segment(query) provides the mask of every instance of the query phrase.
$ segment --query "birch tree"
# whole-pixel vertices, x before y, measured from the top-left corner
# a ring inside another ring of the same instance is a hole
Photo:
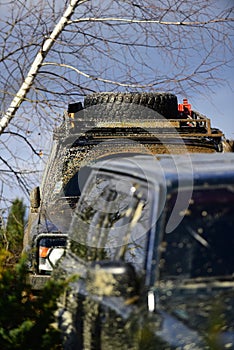
[[[232,58],[232,41],[233,9],[231,1],[227,1],[225,6],[214,0],[176,0],[159,1],[151,0],[131,0],[127,1],[115,0],[80,0],[53,1],[49,0],[27,1],[14,0],[0,6],[1,15],[0,30],[1,54],[0,59],[1,109],[0,132],[0,159],[2,163],[2,179],[6,186],[17,184],[27,192],[31,186],[35,175],[29,177],[29,173],[36,170],[42,153],[46,154],[45,137],[62,118],[63,112],[69,102],[74,102],[81,99],[91,91],[170,91],[180,96],[185,95],[192,98],[197,93],[203,94],[215,90],[225,82],[222,76],[222,69],[229,66]],[[19,147],[25,147],[22,152]]]
[[[44,61],[48,53],[54,44],[56,40],[62,32],[66,26],[74,11],[79,4],[86,2],[85,0],[81,1],[77,0],[71,0],[71,1],[58,23],[56,24],[54,29],[47,39],[46,37],[42,44],[40,49],[36,56],[28,73],[20,88],[14,97],[9,107],[0,122],[0,135],[7,126],[26,97],[27,94],[33,84],[34,80],[38,73],[40,68]]]

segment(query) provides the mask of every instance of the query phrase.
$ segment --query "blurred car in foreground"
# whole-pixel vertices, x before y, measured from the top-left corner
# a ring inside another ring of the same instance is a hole
[[[54,277],[73,278],[59,303],[58,314],[58,324],[63,333],[64,349],[127,349],[190,349],[234,349],[234,154],[221,154],[201,155],[165,157],[157,159],[149,156],[138,156],[101,162],[94,165],[78,204],[69,232],[69,241],[65,256],[60,261],[54,272]]]

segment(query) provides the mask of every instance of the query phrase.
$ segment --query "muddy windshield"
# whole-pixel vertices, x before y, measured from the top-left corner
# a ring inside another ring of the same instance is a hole
[[[81,199],[73,219],[70,231],[71,239],[71,250],[81,258],[89,261],[94,260],[123,260],[127,262],[131,262],[136,268],[142,269],[144,266],[146,250],[147,233],[149,229],[149,219],[150,205],[148,189],[143,184],[137,183],[134,179],[125,177],[110,177],[100,172],[98,176],[94,176],[86,189],[85,194]]]
[[[166,280],[172,278],[189,278],[226,277],[234,278],[234,186],[223,188],[199,189],[194,191],[188,207],[183,213],[181,212],[177,215],[184,215],[183,219],[177,227],[170,233],[165,233],[160,249],[162,253],[160,261],[160,273],[161,279]],[[171,198],[167,207],[166,223],[174,206],[177,194],[174,194]]]

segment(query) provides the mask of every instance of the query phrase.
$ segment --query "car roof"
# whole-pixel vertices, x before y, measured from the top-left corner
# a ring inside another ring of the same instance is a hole
[[[234,153],[213,153],[211,154],[206,154],[160,155],[156,156],[150,155],[145,155],[121,156],[111,159],[107,159],[103,161],[97,161],[93,166],[94,169],[101,170],[106,172],[117,173],[128,176],[140,178],[158,184],[167,182],[167,186],[171,185],[172,187],[180,181],[182,183],[189,183],[193,180],[193,183],[201,184],[206,182],[211,183],[234,183]]]

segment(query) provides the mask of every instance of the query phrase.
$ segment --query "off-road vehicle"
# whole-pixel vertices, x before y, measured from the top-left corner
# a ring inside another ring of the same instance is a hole
[[[215,350],[234,349],[234,154],[219,154],[159,157],[157,161],[151,156],[137,156],[108,160],[93,165],[91,174],[82,193],[72,220],[65,256],[59,261],[58,266],[53,272],[56,278],[74,278],[59,302],[58,323],[64,337],[64,349],[123,350],[135,349],[160,350],[178,349]]]
[[[24,237],[24,251],[30,252],[29,263],[30,278],[33,288],[40,288],[49,277],[55,263],[63,253],[66,243],[66,236],[73,212],[79,198],[83,186],[88,176],[90,164],[101,158],[128,155],[133,153],[148,154],[164,154],[196,152],[201,153],[222,152],[228,145],[222,132],[211,127],[209,119],[199,113],[192,110],[191,106],[186,99],[179,106],[175,95],[166,93],[96,93],[86,96],[83,104],[79,102],[70,104],[64,116],[64,123],[54,131],[52,148],[40,187],[33,190],[31,196],[31,205],[27,228]]]

